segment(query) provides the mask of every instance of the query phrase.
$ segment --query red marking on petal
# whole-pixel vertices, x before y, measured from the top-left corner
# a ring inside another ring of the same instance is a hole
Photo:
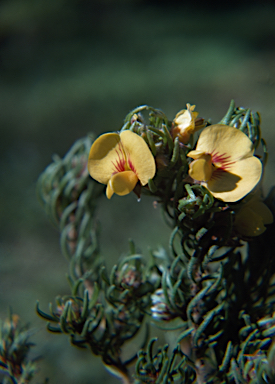
[[[131,160],[129,154],[127,159],[128,163],[128,164],[131,170],[136,174],[137,174],[136,170]]]
[[[235,162],[231,161],[230,160],[230,156],[226,155],[226,153],[220,154],[217,152],[215,152],[211,154],[212,159],[212,163],[218,168],[216,169],[227,170]]]
[[[130,158],[130,154],[126,154],[126,153],[121,142],[118,145],[118,150],[116,150],[117,158],[114,163],[113,161],[112,163],[114,167],[114,171],[113,174],[114,174],[125,171],[132,170],[137,176],[137,173],[133,163],[132,162]]]
[[[224,177],[224,173],[229,171],[231,165],[235,163],[234,161],[230,161],[230,156],[225,153],[221,154],[217,152],[213,152],[212,154],[211,152],[211,161],[214,167],[214,168],[213,172],[211,176],[211,180],[218,180]]]
[[[115,169],[114,174],[120,172],[122,172],[126,170],[126,160],[123,148],[121,143],[119,143],[119,150],[116,150],[116,151],[118,158],[117,157],[115,164],[113,161],[112,163]]]

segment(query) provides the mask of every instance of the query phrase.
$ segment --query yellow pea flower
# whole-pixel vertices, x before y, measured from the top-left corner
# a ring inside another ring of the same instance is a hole
[[[106,195],[110,199],[114,193],[122,196],[128,194],[134,189],[139,180],[142,186],[147,184],[149,179],[154,177],[156,171],[155,160],[149,148],[144,140],[138,135],[132,131],[126,130],[119,134],[115,133],[107,133],[98,137],[93,144],[90,150],[88,162],[88,171],[92,178],[103,184],[107,184]]]
[[[174,140],[177,136],[179,140],[182,144],[187,144],[190,138],[191,134],[204,127],[205,126],[203,118],[196,120],[199,113],[194,111],[195,105],[191,106],[188,102],[186,105],[187,109],[181,110],[176,116],[173,122],[173,126],[171,130],[171,134]]]
[[[190,164],[189,174],[193,179],[198,181],[208,189],[214,197],[226,202],[235,202],[241,199],[251,191],[257,184],[261,178],[262,170],[262,162],[254,155],[253,145],[250,139],[241,131],[235,128],[228,126],[219,124],[207,127],[202,132],[198,140],[197,145],[195,150],[189,152],[187,155],[195,160]]]
[[[243,204],[238,211],[236,211],[235,219],[234,224],[235,229],[242,235],[251,237],[261,235],[266,229],[265,224],[273,224],[273,217],[272,213],[269,208],[265,205],[261,199],[259,194],[255,194],[247,203]]]

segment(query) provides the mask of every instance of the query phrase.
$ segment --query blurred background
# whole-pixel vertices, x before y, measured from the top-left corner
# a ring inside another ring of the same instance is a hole
[[[35,313],[35,301],[39,299],[41,309],[47,311],[48,305],[58,295],[65,295],[70,291],[65,276],[68,266],[59,249],[59,234],[50,224],[37,200],[35,190],[37,177],[50,162],[54,153],[64,156],[75,140],[91,132],[97,134],[120,129],[126,114],[137,105],[146,104],[162,109],[170,119],[189,102],[196,105],[201,116],[215,123],[220,120],[227,110],[230,100],[234,99],[238,106],[249,107],[261,113],[263,135],[267,141],[270,153],[264,186],[266,192],[274,182],[275,148],[274,120],[275,116],[275,6],[273,1],[215,1],[69,0],[1,0],[0,5],[0,172],[1,178],[0,201],[0,316],[3,320],[7,316],[9,306],[36,330],[33,339],[37,345],[33,351],[33,356],[41,355],[40,370],[34,382],[38,383],[48,376],[51,383],[117,383],[102,367],[99,360],[88,353],[69,346],[69,340],[63,335],[52,335],[45,330],[45,323]],[[111,201],[102,198],[98,214],[103,228],[101,239],[103,252],[111,264],[115,263],[120,254],[128,250],[127,238],[133,238],[141,251],[146,255],[149,247],[167,246],[169,231],[163,222],[159,211],[152,208],[152,201],[143,199],[138,204],[133,194],[122,198],[114,196]]]

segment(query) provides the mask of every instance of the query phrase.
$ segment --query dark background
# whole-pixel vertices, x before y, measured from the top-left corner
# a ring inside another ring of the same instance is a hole
[[[171,120],[186,103],[196,104],[201,116],[216,122],[225,114],[231,99],[235,99],[237,105],[250,108],[261,113],[263,135],[267,140],[270,154],[265,181],[265,192],[273,184],[275,157],[274,109],[275,93],[275,7],[273,1],[203,1],[199,2],[175,1],[104,0],[100,1],[76,0],[1,0],[0,5],[0,157],[1,164],[0,215],[0,318],[6,318],[9,305],[19,314],[23,322],[29,322],[37,330],[33,338],[37,344],[32,354],[45,356],[39,363],[40,373],[33,383],[41,382],[44,377],[50,377],[50,383],[84,384],[117,382],[101,367],[99,359],[92,357],[88,351],[80,351],[70,346],[66,337],[46,333],[44,322],[35,315],[35,301],[39,298],[41,309],[47,310],[48,303],[58,295],[65,295],[70,291],[66,281],[67,263],[59,250],[59,234],[49,223],[36,198],[35,187],[38,176],[50,162],[53,153],[64,155],[75,140],[91,132],[97,134],[120,129],[125,115],[136,106],[146,104],[162,109]],[[152,208],[152,201],[143,198],[138,204],[133,194],[122,198],[115,196],[109,201],[102,198],[98,214],[103,228],[101,237],[103,254],[107,257],[109,265],[115,262],[122,252],[127,252],[129,237],[133,238],[144,254],[148,254],[148,247],[167,246],[169,231],[163,223],[159,211]]]

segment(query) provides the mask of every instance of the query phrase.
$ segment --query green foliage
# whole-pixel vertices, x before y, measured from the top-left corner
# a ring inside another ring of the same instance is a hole
[[[18,316],[10,313],[9,318],[4,321],[1,321],[0,328],[0,375],[2,384],[26,384],[30,382],[37,370],[36,364],[30,360],[28,356],[30,349],[33,345],[30,341],[30,336],[34,333],[28,327],[20,325],[20,321]]]
[[[158,384],[163,383],[181,383],[185,380],[193,380],[195,377],[194,369],[188,369],[188,359],[181,351],[179,346],[173,350],[171,355],[168,354],[168,344],[158,349],[157,353],[154,356],[153,349],[153,345],[156,339],[151,339],[148,344],[147,351],[140,351],[136,366],[136,377],[138,383],[154,383]],[[187,366],[186,370],[181,369],[183,366]]]

